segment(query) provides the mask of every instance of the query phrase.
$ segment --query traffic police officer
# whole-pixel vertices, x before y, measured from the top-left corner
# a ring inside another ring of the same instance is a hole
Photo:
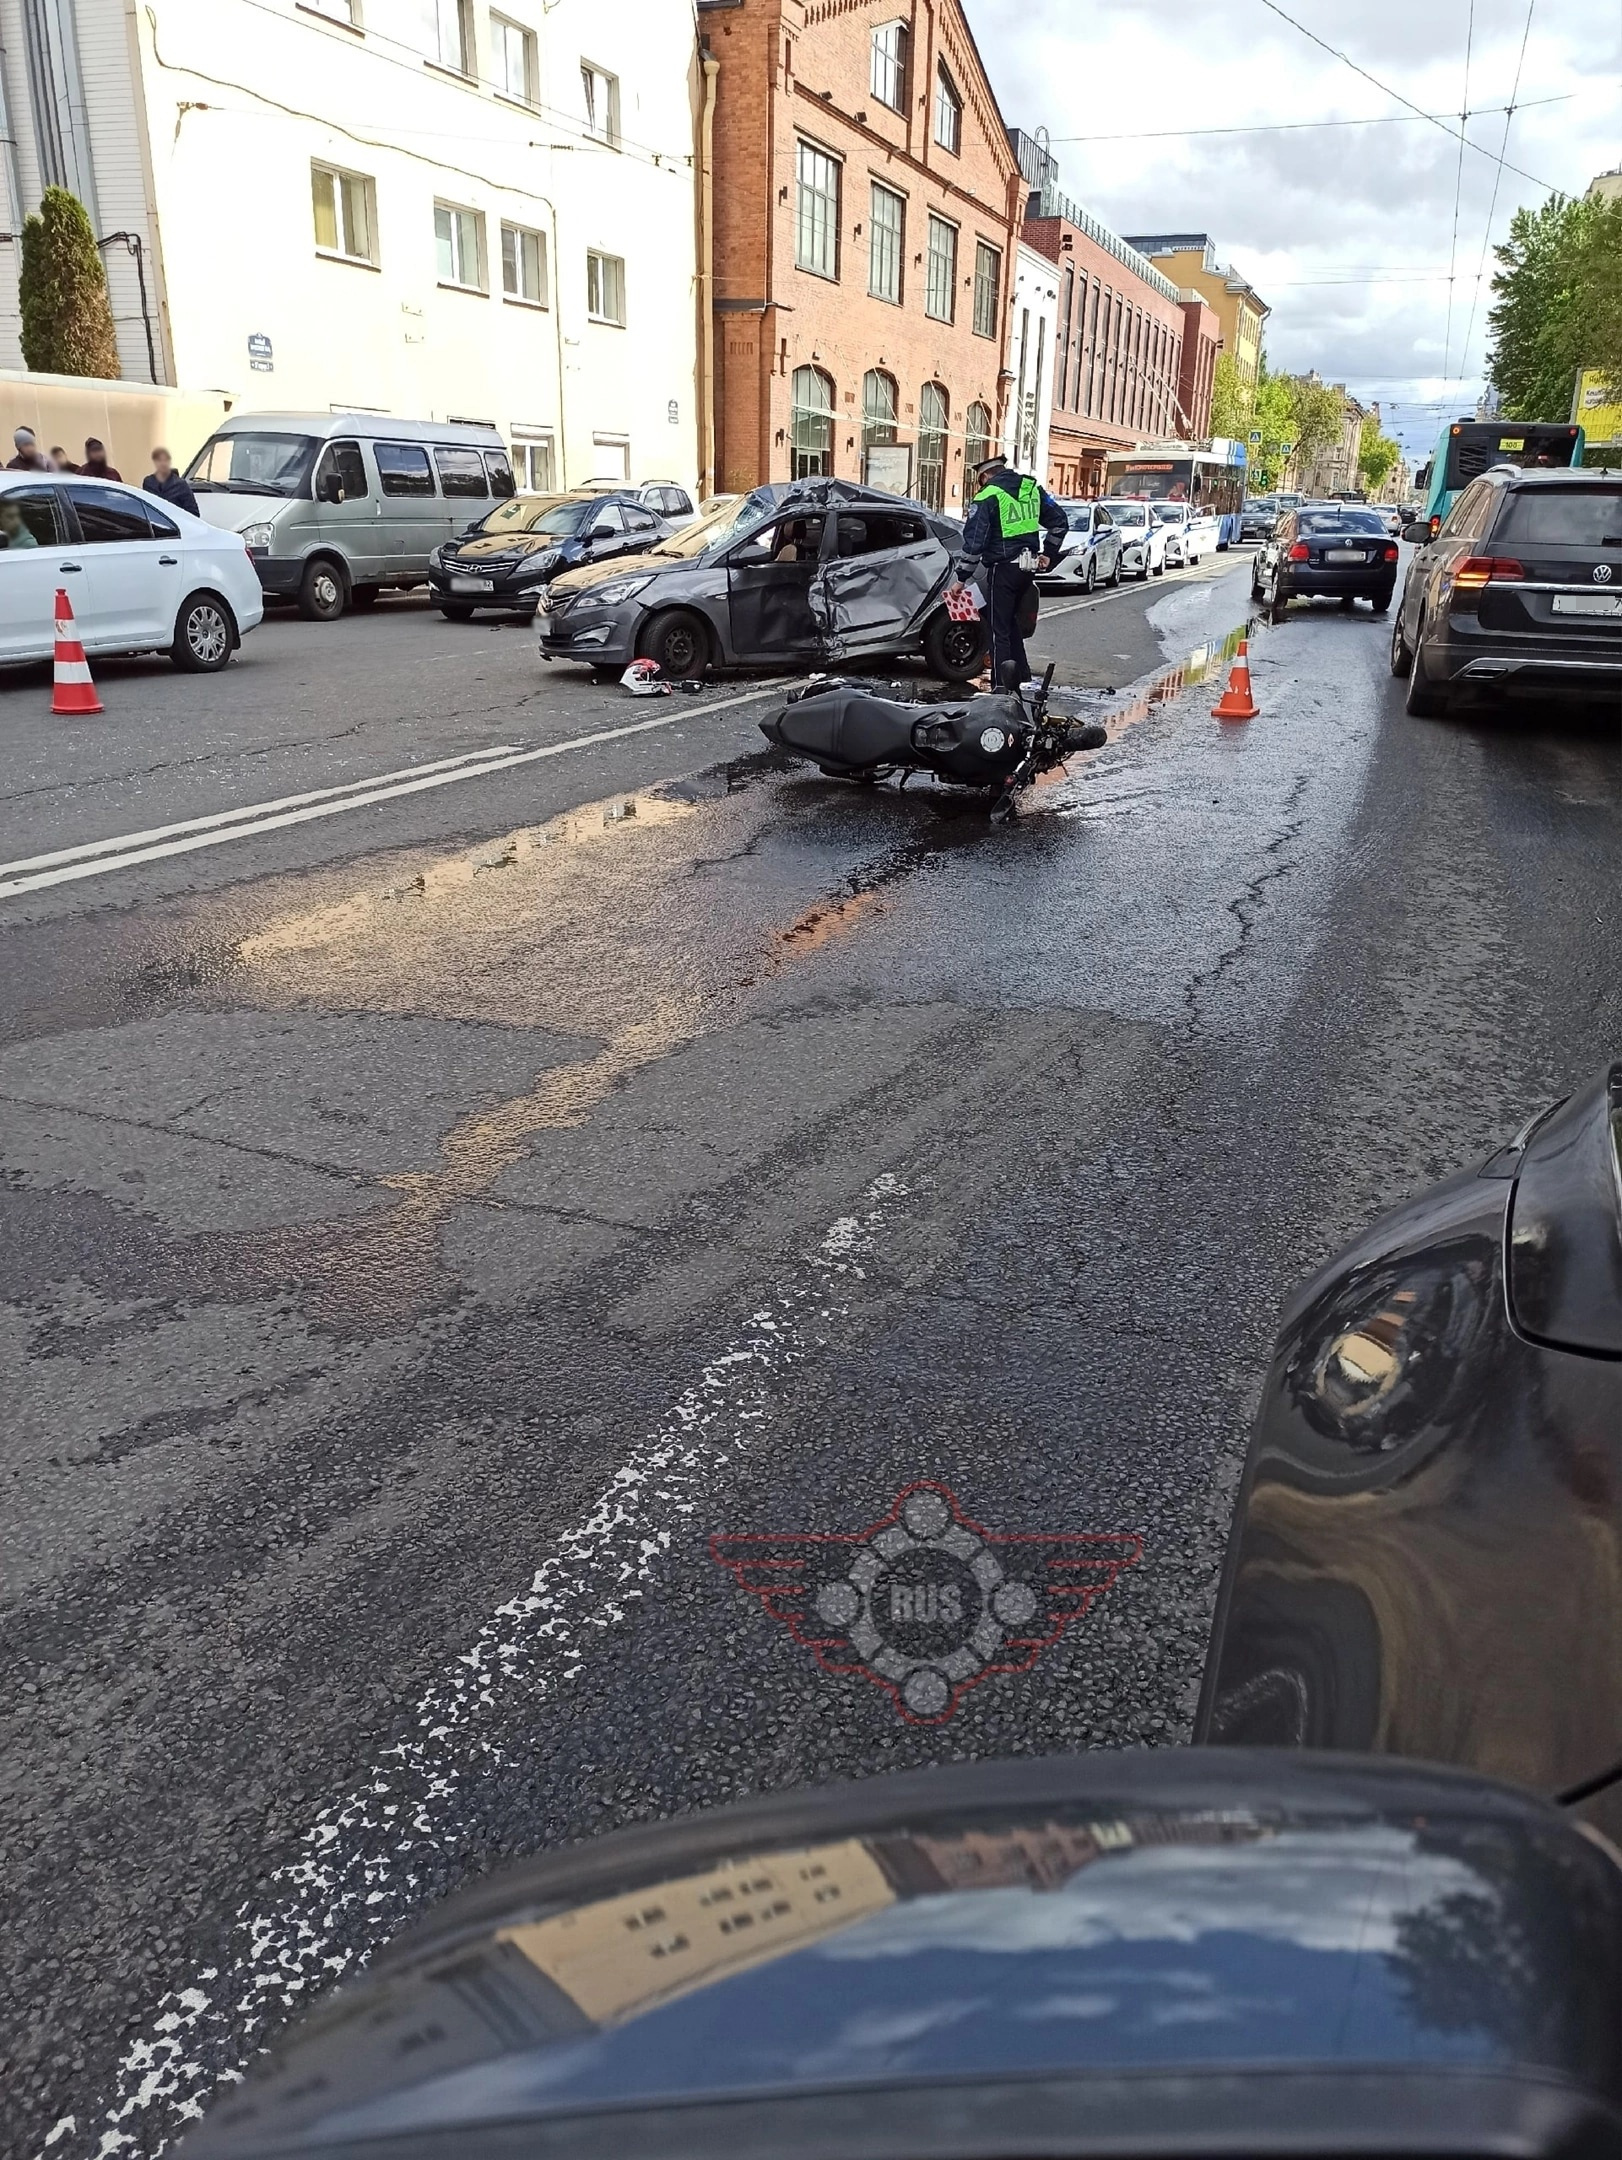
[[[1030,679],[1031,670],[1020,625],[1021,612],[1028,606],[1032,628],[1035,620],[1034,570],[1045,567],[1058,552],[1068,528],[1065,510],[1032,476],[1015,473],[1001,456],[982,461],[974,470],[977,491],[965,526],[960,574],[966,582],[982,571],[990,592],[992,685],[1000,684],[1002,664],[1012,658],[1017,664],[1021,684]]]

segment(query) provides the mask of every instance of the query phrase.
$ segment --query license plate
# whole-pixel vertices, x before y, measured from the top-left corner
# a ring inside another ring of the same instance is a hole
[[[494,591],[494,579],[469,576],[453,575],[450,581],[452,591],[462,593],[489,593]]]
[[[1552,603],[1553,612],[1560,614],[1604,618],[1622,618],[1622,593],[1578,593],[1554,595]]]
[[[1327,562],[1345,564],[1366,562],[1368,558],[1365,550],[1356,549],[1327,549],[1324,558]]]

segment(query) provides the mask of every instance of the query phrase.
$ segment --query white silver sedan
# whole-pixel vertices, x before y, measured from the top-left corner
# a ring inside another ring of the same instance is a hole
[[[1111,497],[1108,501],[1109,512],[1122,537],[1121,566],[1123,574],[1144,582],[1151,575],[1164,575],[1170,529],[1154,517],[1149,503],[1140,499],[1120,499]]]
[[[240,534],[218,529],[183,509],[135,487],[71,475],[0,471],[0,665],[35,661],[53,656],[57,592],[68,594],[79,639],[89,656],[161,651],[183,670],[210,673],[225,668],[245,632],[262,622],[264,602],[260,581]]]

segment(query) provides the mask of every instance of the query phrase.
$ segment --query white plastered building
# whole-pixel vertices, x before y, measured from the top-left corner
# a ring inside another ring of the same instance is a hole
[[[1055,264],[1022,242],[1017,251],[1006,366],[1011,382],[1001,450],[1014,469],[1034,475],[1046,485],[1049,463],[1049,441],[1058,316],[1059,270]]]
[[[695,122],[701,85],[690,0],[0,0],[0,122],[10,245],[0,249],[0,368],[21,368],[14,235],[48,183],[68,185],[86,204],[106,259],[124,376],[225,392],[235,411],[362,409],[416,418],[491,420],[513,446],[522,482],[562,486],[599,478],[697,480]]]

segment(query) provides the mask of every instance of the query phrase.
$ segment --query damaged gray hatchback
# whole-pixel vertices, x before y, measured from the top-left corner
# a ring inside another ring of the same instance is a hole
[[[962,541],[960,529],[912,500],[829,478],[771,485],[723,502],[644,553],[566,572],[543,590],[536,631],[543,658],[576,660],[615,674],[636,658],[652,659],[669,678],[697,678],[713,665],[746,664],[809,669],[864,657],[920,657],[932,676],[949,681],[968,681],[985,666],[987,626],[983,621],[954,622],[943,603]]]

